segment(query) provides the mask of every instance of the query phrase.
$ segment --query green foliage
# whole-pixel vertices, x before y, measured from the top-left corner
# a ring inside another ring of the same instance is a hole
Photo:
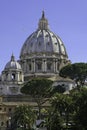
[[[51,108],[48,113],[49,113],[47,119],[47,126],[48,130],[60,130],[64,127],[62,126],[63,124],[63,120],[60,116],[60,114],[58,110],[54,111],[56,110],[53,108]]]
[[[66,90],[64,85],[56,85],[58,86],[54,86],[52,91],[52,95],[56,93],[64,93],[65,91]]]
[[[67,129],[76,130],[87,130],[87,88],[82,87],[80,90],[76,89],[72,90],[69,95],[56,93],[51,97],[50,102],[51,106],[45,110],[46,109],[42,109],[43,113],[47,114],[46,115],[45,125],[46,125],[48,130],[63,130]],[[28,129],[31,129],[34,122],[36,118],[35,114],[31,108],[31,107],[22,105],[24,106],[20,106],[15,109],[14,115],[13,117],[14,121],[13,123],[18,125],[22,125],[25,129],[24,130],[26,129],[26,123],[28,127]]]
[[[49,93],[51,89],[51,87],[53,82],[50,80],[43,78],[35,78],[29,81],[30,82],[25,83],[21,90],[21,92],[27,94],[31,95],[31,96],[36,98],[41,97],[39,98],[44,97],[44,98],[47,97],[45,98],[49,97],[49,94],[51,93]]]
[[[73,104],[72,99],[69,95],[59,94],[57,92],[56,96],[55,94],[53,98],[52,96],[51,103],[53,108],[54,106],[55,110],[55,111],[59,111],[60,116],[63,120],[64,118],[64,121],[66,125],[67,129],[68,128],[68,124],[70,120],[70,117],[73,112]]]
[[[78,86],[78,81],[80,85],[83,85],[85,80],[87,77],[87,63],[73,63],[75,64],[70,64],[64,67],[60,70],[60,76],[64,77],[68,77],[75,80]]]
[[[52,92],[53,88],[52,85],[52,81],[42,78],[35,78],[26,83],[21,90],[21,92],[27,94],[31,95],[37,103],[39,110],[39,116],[41,113],[42,104],[46,102],[47,101],[49,97],[51,97],[50,101],[51,107],[50,105],[48,113],[46,112],[47,117],[46,120],[46,125],[48,129],[49,130],[61,130],[66,129],[77,130],[87,130],[87,119],[86,121],[87,115],[87,88],[82,87],[81,86],[79,90],[76,88],[71,91],[70,90],[70,94],[65,94],[59,93],[57,87],[55,87],[54,92],[55,93],[52,97]],[[61,74],[66,77],[66,75],[73,79],[75,78],[76,82],[79,81],[80,81],[81,85],[82,83],[85,79],[87,75],[86,72],[86,65],[85,63],[84,68],[82,67],[83,63],[79,64],[78,62],[78,64],[70,65],[68,66],[69,72],[65,67],[65,71],[62,72],[62,70],[61,70]],[[17,110],[15,114],[16,115],[15,118],[14,117],[16,123],[21,124],[25,124],[29,122],[34,122],[34,116],[32,114],[29,115],[29,119],[28,118],[26,113],[28,113],[28,112],[23,110],[23,113],[20,108],[18,113]],[[30,115],[31,115],[32,115],[32,117],[30,121]],[[32,123],[29,124],[29,126],[30,128]],[[32,113],[30,111],[29,109],[29,113]],[[18,116],[20,115],[21,113],[21,116]],[[65,72],[66,70],[66,74]],[[26,109],[25,107],[24,109]],[[16,114],[17,113],[17,116]],[[18,114],[19,112],[19,115]],[[24,113],[26,114],[23,114]]]
[[[39,111],[39,118],[41,118],[41,108],[42,104],[46,102],[51,95],[52,83],[54,83],[50,80],[43,78],[35,78],[31,80],[25,84],[24,85],[21,90],[22,93],[31,95],[35,102],[37,103]]]
[[[71,91],[69,95],[66,95],[57,93],[52,97],[50,101],[51,105],[50,109],[50,113],[48,117],[48,122],[50,129],[54,130],[58,129],[59,128],[61,130],[65,129],[78,130],[76,129],[81,130],[87,130],[87,88],[83,88],[85,87],[81,88],[79,89],[81,90],[76,89]],[[59,127],[57,129],[57,124]],[[54,129],[53,127],[54,125]]]
[[[19,125],[19,130],[21,126],[22,127],[25,129],[31,129],[35,121],[36,117],[36,116],[33,110],[30,106],[26,105],[20,105],[22,106],[17,106],[15,109],[12,119],[12,123],[13,127],[15,124],[17,128]]]
[[[83,129],[86,130],[87,128],[87,88],[81,88],[80,91],[76,90],[78,91],[74,91],[71,93],[72,99],[73,97],[73,101],[75,108],[75,112],[76,112],[74,117],[74,121],[77,126],[81,128],[85,128]]]
[[[66,95],[57,93],[52,97],[50,101],[51,105],[50,110],[51,111],[48,117],[49,117],[48,120],[49,118],[48,122],[49,121],[48,123],[51,128],[50,129],[54,130],[58,129],[57,126],[58,125],[60,130],[66,129],[77,130],[77,129],[80,130],[87,130],[87,88],[82,87],[82,88],[78,89],[80,90],[76,89],[75,89],[70,92],[70,94]],[[54,129],[53,127],[54,125]]]

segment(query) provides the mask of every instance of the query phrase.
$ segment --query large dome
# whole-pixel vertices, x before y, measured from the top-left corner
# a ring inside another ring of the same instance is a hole
[[[44,53],[47,54],[51,53],[52,54],[56,54],[60,55],[65,58],[66,56],[66,58],[68,57],[66,51],[65,47],[61,39],[48,28],[48,22],[44,15],[44,13],[43,11],[42,17],[39,21],[38,29],[28,37],[23,45],[23,46],[21,50],[20,57],[26,56],[32,54]]]
[[[49,29],[48,25],[48,21],[45,17],[44,11],[43,10],[41,19],[39,21],[38,25],[38,29],[29,36],[24,43],[21,50],[20,55],[20,63],[24,73],[24,76],[27,80],[29,77],[36,76],[43,76],[48,77],[58,75],[61,68],[69,63],[68,56],[64,45],[62,41],[59,36],[58,36]]]
[[[61,39],[52,32],[49,30],[39,30],[38,28],[38,30],[29,36],[25,42],[22,48],[21,52],[21,56],[25,56],[27,53],[27,55],[29,54],[36,53],[34,54],[39,53],[46,53],[44,54],[48,53],[52,53],[56,54],[55,53],[59,55],[61,55],[65,57],[67,57],[66,49],[65,48],[63,43]]]

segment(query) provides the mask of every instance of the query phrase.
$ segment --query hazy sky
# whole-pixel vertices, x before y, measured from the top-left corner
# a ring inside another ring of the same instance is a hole
[[[86,55],[87,49],[87,0],[0,0],[0,72],[3,70],[6,64],[10,59],[12,52],[15,56],[16,60],[18,60],[20,55],[20,51],[23,44],[28,36],[37,29],[38,25],[38,22],[41,17],[43,9],[45,11],[45,15],[48,20],[50,29],[52,31],[60,37],[64,43],[65,46],[70,60],[73,62],[71,63],[80,62],[87,62],[87,53]]]

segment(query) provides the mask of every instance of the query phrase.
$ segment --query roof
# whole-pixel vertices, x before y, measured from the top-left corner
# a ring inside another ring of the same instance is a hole
[[[69,78],[64,78],[59,76],[55,76],[50,78],[49,79],[53,81],[64,82],[73,82],[74,84],[74,81],[73,80]]]

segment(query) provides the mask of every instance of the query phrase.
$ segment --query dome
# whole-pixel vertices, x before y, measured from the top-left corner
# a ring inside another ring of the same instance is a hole
[[[19,70],[17,69],[21,70],[21,66],[16,60],[15,62],[15,58],[12,54],[11,59],[7,64],[6,63],[5,70],[10,69],[16,69]]]
[[[58,36],[50,30],[48,25],[48,21],[45,17],[44,11],[43,10],[41,19],[39,21],[37,30],[30,35],[26,40],[23,45],[21,49],[20,55],[20,59],[19,61],[21,65],[24,75],[25,80],[27,80],[32,77],[36,76],[49,77],[53,76],[58,75],[61,68],[69,63],[68,56],[64,45],[62,40],[61,40],[59,36]]]
[[[34,32],[28,37],[23,45],[22,50],[21,48],[20,58],[24,56],[31,55],[31,54],[35,54],[37,55],[38,53],[49,54],[51,53],[52,54],[60,55],[65,58],[65,57],[68,58],[65,47],[62,41],[59,36],[58,36],[51,31],[50,30],[48,26],[48,21],[45,17],[45,15],[43,11],[41,19],[39,20],[38,29]]]
[[[2,82],[4,82],[9,85],[11,85],[13,84],[13,81],[15,85],[22,84],[24,80],[23,76],[23,72],[21,66],[15,59],[14,54],[13,56],[12,54],[11,59],[6,65],[3,71],[2,72],[1,76],[2,78]],[[11,87],[13,86],[9,86]]]

